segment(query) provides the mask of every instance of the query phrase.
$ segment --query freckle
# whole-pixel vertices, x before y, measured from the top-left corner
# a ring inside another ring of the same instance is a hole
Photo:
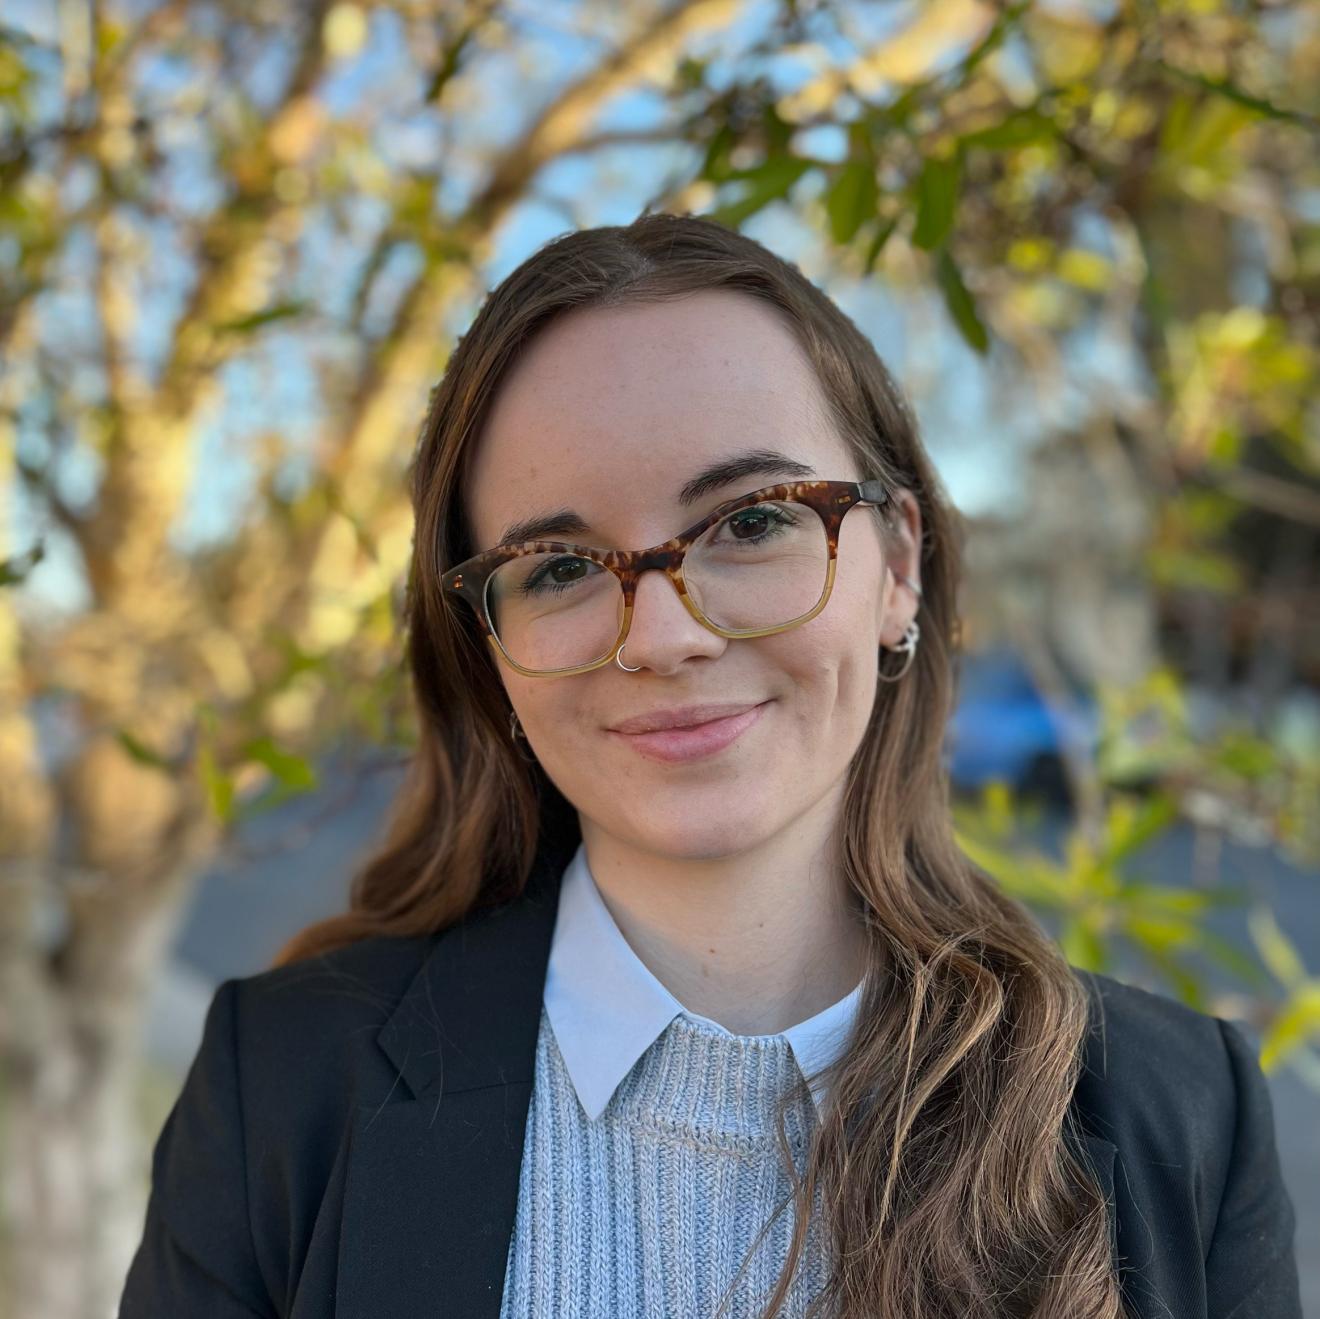
[[[715,948],[711,947],[708,951],[712,954],[716,952]]]

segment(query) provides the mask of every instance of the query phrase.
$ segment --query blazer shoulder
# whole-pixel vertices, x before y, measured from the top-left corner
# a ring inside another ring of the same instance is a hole
[[[392,936],[375,936],[299,961],[231,979],[234,997],[234,1037],[245,1094],[255,1114],[275,1118],[286,1108],[291,1119],[307,1118],[329,1106],[341,1118],[340,1104],[347,1100],[378,1101],[381,1076],[387,1088],[394,1074],[376,1040],[435,944],[436,935]]]
[[[248,975],[236,977],[240,999],[262,1013],[289,1012],[295,1014],[310,1007],[322,1015],[329,1000],[350,1013],[367,1004],[394,1004],[400,999],[435,943],[436,934],[409,936],[375,935],[322,953]]]
[[[1176,1202],[1195,1214],[1203,1241],[1208,1245],[1228,1180],[1231,1156],[1244,1135],[1240,1128],[1244,1091],[1256,1101],[1252,1117],[1262,1135],[1273,1136],[1264,1079],[1246,1036],[1232,1023],[1161,994],[1094,972],[1078,972],[1091,996],[1092,1018],[1075,1096],[1086,1126],[1115,1145],[1135,1192],[1149,1203],[1170,1206]]]
[[[1137,1260],[1149,1259],[1158,1233],[1179,1222],[1186,1252],[1198,1251],[1205,1262],[1205,1285],[1213,1315],[1300,1317],[1299,1282],[1294,1252],[1295,1210],[1282,1178],[1271,1096],[1255,1047],[1239,1024],[1100,973],[1079,972],[1091,995],[1094,1013],[1076,1096],[1087,1125],[1116,1146],[1120,1202],[1120,1233]]]
[[[1225,1098],[1231,1100],[1231,1084],[1220,1018],[1161,994],[1101,973],[1072,968],[1089,992],[1092,1010],[1084,1071],[1120,1089],[1135,1086],[1148,1090],[1165,1084],[1185,1097],[1189,1085],[1222,1090]]]

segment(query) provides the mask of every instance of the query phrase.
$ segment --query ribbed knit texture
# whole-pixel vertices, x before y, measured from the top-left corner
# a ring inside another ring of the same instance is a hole
[[[630,1319],[635,1316],[710,1319],[762,1226],[792,1189],[775,1136],[776,1100],[802,1076],[789,1043],[783,1036],[738,1036],[687,1016],[677,1016],[634,1065],[596,1121],[587,1119],[558,1048],[548,1015],[543,1008],[521,1170],[517,1215],[507,1263],[501,1319]],[[794,1225],[791,1201],[761,1241],[725,1312],[732,1319],[759,1319],[788,1252]],[[824,1284],[829,1270],[821,1243],[819,1195],[805,1254],[780,1317],[800,1316]],[[785,1118],[799,1173],[817,1114],[806,1091]]]

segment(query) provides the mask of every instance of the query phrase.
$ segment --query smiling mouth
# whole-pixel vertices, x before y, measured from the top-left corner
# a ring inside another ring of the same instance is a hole
[[[680,763],[709,757],[730,746],[759,721],[769,704],[767,700],[736,713],[707,720],[698,724],[631,733],[622,732],[616,729],[606,730],[611,737],[617,738],[647,758],[664,763]]]
[[[703,705],[680,706],[632,717],[612,727],[612,731],[633,735],[677,728],[696,727],[725,718],[741,714],[764,702],[733,702],[717,703],[713,702]]]

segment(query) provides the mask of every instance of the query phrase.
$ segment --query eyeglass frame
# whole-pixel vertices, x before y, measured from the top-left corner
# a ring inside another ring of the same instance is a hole
[[[878,479],[851,481],[817,479],[776,484],[724,502],[677,536],[650,548],[635,550],[606,550],[558,541],[538,540],[501,544],[464,560],[443,574],[445,588],[471,606],[488,644],[516,671],[530,677],[559,677],[592,671],[609,663],[625,644],[630,628],[637,586],[643,571],[662,570],[669,577],[688,612],[705,628],[728,639],[747,639],[781,633],[803,624],[821,612],[831,596],[836,572],[839,533],[844,516],[853,506],[893,506],[888,488]],[[681,567],[687,551],[706,531],[734,512],[772,501],[803,503],[819,516],[826,532],[828,555],[825,586],[819,601],[807,613],[785,623],[761,629],[725,630],[704,616],[688,594]],[[563,553],[588,560],[610,571],[619,579],[624,601],[620,631],[609,651],[602,657],[580,666],[549,670],[525,668],[512,658],[501,644],[489,616],[486,594],[490,578],[501,565],[520,557],[546,553]]]

